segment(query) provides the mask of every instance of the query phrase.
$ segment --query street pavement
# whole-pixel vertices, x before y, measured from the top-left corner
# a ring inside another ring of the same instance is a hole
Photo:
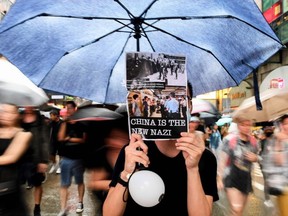
[[[249,195],[249,199],[246,206],[245,211],[243,216],[278,216],[277,205],[275,201],[275,197],[271,197],[272,202],[273,200],[274,206],[272,207],[268,207],[264,205],[263,183],[263,179],[261,171],[258,164],[255,162],[254,170],[252,175],[254,192]],[[59,193],[60,179],[60,175],[54,174],[48,174],[47,181],[43,184],[44,190],[42,200],[41,208],[42,216],[55,216],[59,213],[60,209],[60,198]],[[69,215],[88,216],[101,216],[101,203],[99,199],[93,195],[92,191],[86,189],[84,199],[84,212],[81,214],[76,214],[77,196],[77,189],[76,185],[71,185],[69,191],[70,193],[68,203],[69,211]],[[212,216],[228,216],[229,210],[228,203],[224,193],[219,191],[220,200],[214,203]],[[33,216],[33,189],[28,190],[24,189],[25,196],[30,210],[31,216]],[[88,181],[88,174],[85,175],[85,180]]]

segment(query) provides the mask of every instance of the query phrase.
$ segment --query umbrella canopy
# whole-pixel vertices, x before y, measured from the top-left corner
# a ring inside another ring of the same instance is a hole
[[[43,104],[48,101],[48,98],[44,91],[38,87],[27,78],[19,69],[9,62],[3,58],[0,58],[0,103],[11,103],[20,106],[38,106]]]
[[[198,98],[192,98],[192,114],[195,113],[199,113],[204,112],[216,115],[221,115],[217,109],[212,103],[207,100],[202,99]]]
[[[221,114],[219,113],[214,113],[214,114],[207,112],[200,112],[200,118],[204,120],[205,124],[205,125],[209,126],[207,125],[212,125],[220,118]]]
[[[42,88],[80,97],[103,103],[110,103],[125,102],[127,91],[125,85],[125,52],[132,52],[136,51],[178,54],[183,54],[187,56],[187,68],[188,80],[193,85],[194,96],[216,90],[238,85],[245,78],[256,68],[279,50],[283,46],[266,21],[253,0],[240,1],[236,0],[225,1],[221,0],[199,0],[195,1],[187,0],[140,0],[136,1],[124,0],[103,0],[99,1],[85,0],[78,1],[56,0],[17,0],[0,24],[0,52],[15,64],[28,77],[35,83]]]
[[[71,117],[72,120],[81,121],[102,121],[113,120],[118,119],[123,117],[124,116],[118,113],[119,112],[112,111],[106,108],[99,107],[87,106],[88,107],[83,107],[77,110]]]
[[[233,112],[232,117],[235,118],[240,115],[244,115],[249,118],[255,121],[256,122],[263,122],[272,120],[277,118],[284,114],[288,113],[288,91],[287,87],[282,89],[269,89],[264,91],[260,93],[260,99],[263,106],[263,110],[258,110],[256,109],[255,98],[254,96],[249,98],[245,99],[237,109]]]

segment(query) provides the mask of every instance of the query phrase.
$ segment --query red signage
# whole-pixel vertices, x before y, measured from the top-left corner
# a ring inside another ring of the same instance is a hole
[[[264,16],[268,23],[271,23],[273,21],[282,14],[282,6],[281,1],[278,2],[274,4],[274,5],[264,12],[263,13]]]
[[[284,88],[284,79],[282,78],[274,78],[270,80],[270,88]]]

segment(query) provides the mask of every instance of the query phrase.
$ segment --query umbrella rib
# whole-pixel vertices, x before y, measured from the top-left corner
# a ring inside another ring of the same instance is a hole
[[[106,17],[97,17],[75,16],[59,15],[55,15],[46,13],[42,13],[37,15],[36,15],[24,20],[20,22],[15,25],[13,25],[6,29],[1,32],[0,33],[3,33],[11,29],[28,21],[32,20],[37,17],[50,17],[61,18],[82,19],[91,20],[95,19],[112,20],[120,22],[118,21],[120,20],[127,21],[131,21],[131,18],[124,18]]]
[[[126,27],[129,27],[127,26],[131,24],[126,24],[128,25],[125,25],[110,32],[98,38],[93,40],[94,41],[91,41],[72,50],[66,52],[63,56],[64,56],[73,52],[86,46],[88,46],[100,40],[105,37],[110,35],[116,32],[118,32],[122,29]]]
[[[230,73],[222,63],[211,51],[201,47],[195,44],[189,42],[181,38],[166,31],[162,29],[155,26],[148,24],[150,23],[142,22],[145,24],[148,26],[149,26],[159,31],[169,35],[180,41],[195,47],[204,51],[212,55],[226,71],[234,82],[237,84],[239,84]]]
[[[123,53],[127,44],[129,40],[132,36],[131,37],[131,32],[128,38],[127,36],[127,39],[118,57],[114,64],[114,65],[110,71],[110,76],[112,74],[113,70],[113,69]],[[107,95],[110,83],[110,79],[108,82],[108,84],[106,90],[106,94],[104,95]]]
[[[154,53],[155,51],[155,50],[147,34],[146,33],[146,32],[141,24],[142,33],[143,32],[145,37],[148,41],[148,42],[150,45],[153,51]]]
[[[151,2],[149,6],[145,9],[139,17],[146,17],[143,15],[146,15],[148,11],[153,5],[156,1],[157,1],[159,0],[155,0]]]
[[[131,17],[135,18],[135,17],[123,4],[118,0],[113,0],[116,2],[126,11],[129,17]]]
[[[234,16],[230,15],[219,15],[217,16],[179,16],[163,17],[145,18],[145,21],[150,20],[156,20],[160,21],[161,20],[178,19],[184,20],[197,19],[213,19],[217,18],[222,19],[235,19],[246,24],[251,27],[262,33],[280,44],[284,47],[286,46],[280,42],[260,29],[247,22],[246,21]]]

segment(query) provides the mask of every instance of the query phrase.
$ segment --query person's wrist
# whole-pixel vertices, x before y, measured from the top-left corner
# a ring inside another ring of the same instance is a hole
[[[118,179],[118,181],[116,181],[124,187],[128,187],[128,182],[131,174],[125,171],[122,171],[119,176]]]
[[[124,170],[124,172],[123,170],[120,174],[120,177],[123,181],[128,182],[131,175],[132,174],[128,172]]]

